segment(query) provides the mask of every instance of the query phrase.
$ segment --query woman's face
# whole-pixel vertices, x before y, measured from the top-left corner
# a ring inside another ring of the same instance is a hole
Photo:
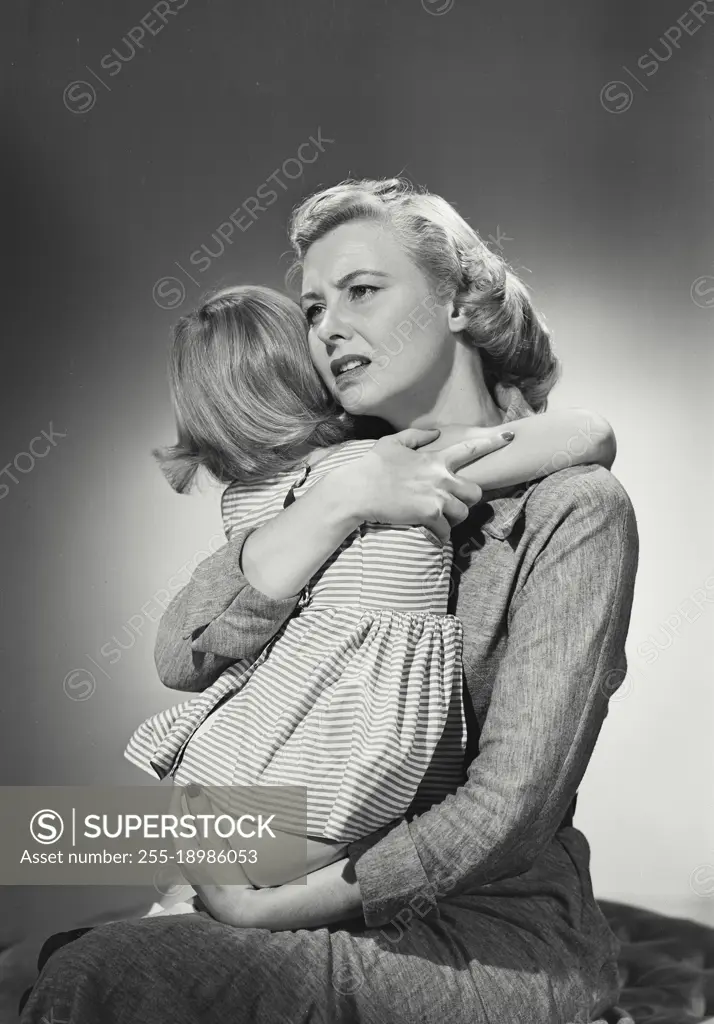
[[[379,416],[398,428],[427,420],[452,372],[457,333],[463,329],[462,319],[456,314],[446,288],[435,284],[413,263],[390,228],[378,222],[363,220],[341,225],[313,244],[307,251],[303,267],[302,307],[308,321],[311,355],[318,372],[340,405],[350,414]]]

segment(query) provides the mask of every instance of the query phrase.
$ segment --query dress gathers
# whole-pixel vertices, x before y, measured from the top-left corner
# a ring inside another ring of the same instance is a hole
[[[253,663],[237,662],[200,696],[151,717],[133,735],[124,754],[130,760],[159,779],[171,774],[177,784],[303,786],[307,788],[307,835],[348,842],[370,833],[406,813],[426,810],[461,784],[466,736],[462,697],[462,632],[460,620],[447,613],[453,547],[425,528],[364,524],[352,533],[304,589],[298,613],[289,620]],[[259,485],[230,484],[223,495],[222,510],[226,534],[259,527],[280,512],[287,500],[297,499],[330,471],[364,455],[375,442],[354,440],[328,452],[314,467],[284,472]]]

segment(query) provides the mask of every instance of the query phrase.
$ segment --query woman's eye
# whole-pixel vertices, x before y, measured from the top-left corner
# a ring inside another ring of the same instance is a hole
[[[324,307],[318,304],[314,304],[306,308],[305,315],[308,325],[312,327],[316,322],[319,316],[324,311]]]
[[[359,300],[375,293],[379,290],[376,286],[366,285],[354,285],[350,287],[350,297]]]

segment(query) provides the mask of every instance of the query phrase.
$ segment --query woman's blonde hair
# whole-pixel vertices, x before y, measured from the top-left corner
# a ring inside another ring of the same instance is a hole
[[[181,493],[189,489],[199,468],[203,466],[219,481],[259,482],[295,464],[311,450],[340,442],[350,433],[349,419],[343,416],[312,365],[307,338],[307,324],[297,303],[269,287],[241,286],[214,292],[198,308],[182,317],[175,326],[169,361],[169,379],[178,435],[176,444],[153,452],[173,489]]]
[[[386,223],[394,230],[411,259],[430,277],[446,300],[452,298],[468,319],[466,334],[480,353],[486,383],[492,393],[496,383],[517,386],[534,411],[545,410],[548,394],[559,377],[560,368],[544,321],[534,308],[527,288],[500,255],[490,250],[478,234],[443,197],[417,190],[406,180],[395,178],[382,180],[350,180],[321,191],[301,203],[293,213],[288,234],[297,258],[293,271],[298,270],[310,246],[334,228],[356,219],[373,219]]]

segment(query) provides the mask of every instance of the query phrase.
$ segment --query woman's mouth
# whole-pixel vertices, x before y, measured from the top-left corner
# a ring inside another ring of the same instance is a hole
[[[367,356],[347,355],[334,360],[330,364],[330,369],[335,379],[335,385],[339,389],[352,383],[368,368],[372,361]]]

